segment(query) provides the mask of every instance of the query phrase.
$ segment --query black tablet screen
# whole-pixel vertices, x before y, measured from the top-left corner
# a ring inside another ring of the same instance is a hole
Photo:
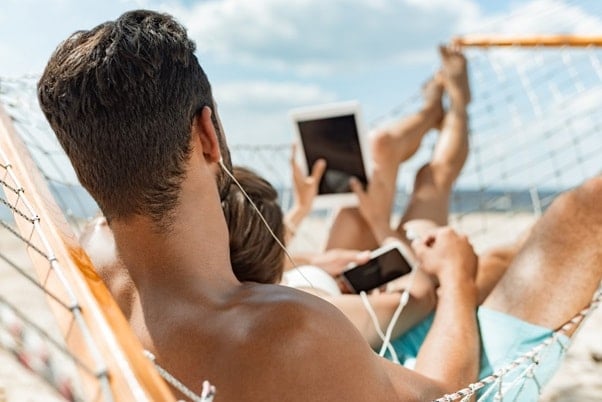
[[[305,152],[307,166],[310,171],[314,163],[321,158],[326,159],[327,167],[319,186],[319,194],[327,194],[346,193],[351,191],[349,187],[349,178],[356,177],[365,186],[367,182],[364,165],[361,154],[357,127],[354,114],[341,116],[301,121],[297,122],[303,147]]]

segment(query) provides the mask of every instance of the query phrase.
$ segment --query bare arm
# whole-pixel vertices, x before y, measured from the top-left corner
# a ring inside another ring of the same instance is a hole
[[[459,381],[455,380],[457,373],[443,380],[430,378],[430,373],[421,374],[390,362],[375,355],[353,325],[335,308],[316,298],[306,295],[303,303],[310,308],[288,307],[274,315],[282,318],[269,329],[262,321],[262,332],[252,338],[267,341],[271,345],[268,349],[271,361],[267,370],[256,371],[253,375],[253,387],[265,388],[259,384],[269,383],[265,391],[269,391],[270,400],[305,401],[310,400],[379,401],[422,401],[435,399],[452,390]],[[261,350],[258,345],[251,350]]]
[[[290,163],[292,174],[293,194],[294,200],[293,205],[286,215],[284,219],[287,230],[287,241],[293,237],[298,226],[311,210],[314,198],[317,194],[320,181],[323,174],[326,168],[326,162],[322,159],[318,160],[311,168],[310,176],[306,176],[301,170],[295,159],[296,149],[296,145],[293,143]]]
[[[341,310],[360,332],[373,349],[378,348],[382,345],[382,341],[376,330],[374,324],[361,299],[358,295],[342,295],[340,296],[327,296],[323,298]],[[421,289],[413,288],[408,302],[400,318],[396,323],[392,335],[393,339],[397,338],[426,317],[435,307],[436,301],[433,292],[422,294]],[[369,295],[368,299],[376,315],[381,331],[385,332],[395,311],[399,305],[401,293],[396,292],[392,293],[377,293]]]
[[[421,241],[413,244],[424,271],[435,276],[439,283],[437,305],[433,324],[421,348],[417,358],[416,371],[427,374],[432,378],[444,382],[450,386],[450,392],[477,380],[479,366],[479,339],[476,315],[476,309],[478,302],[478,293],[475,281],[477,258],[466,238],[458,235],[449,228],[443,228]],[[441,364],[443,358],[446,364]]]
[[[432,281],[424,272],[418,271],[415,275],[410,291],[410,298],[394,328],[392,334],[393,339],[399,336],[426,317],[435,308],[436,298]],[[341,310],[360,332],[373,348],[381,347],[382,342],[380,337],[362,299],[356,294],[349,294],[333,296],[313,288],[303,288],[303,290],[323,298]],[[370,257],[370,252],[352,250],[333,249],[311,257],[308,263],[322,268],[331,275],[336,277],[348,267],[350,263],[362,264],[368,261]],[[368,300],[376,315],[380,328],[384,333],[394,313],[400,303],[401,293],[410,284],[407,276],[395,281],[395,290],[386,293],[374,292],[367,296]]]
[[[329,385],[336,384],[331,392],[340,393],[338,400],[332,393],[326,394],[337,400],[419,401],[433,399],[454,391],[476,380],[479,366],[479,340],[476,317],[476,311],[478,295],[475,284],[477,258],[466,238],[457,234],[448,228],[443,228],[414,245],[423,270],[434,277],[439,285],[439,298],[433,325],[419,353],[415,373],[376,357],[369,349],[359,334],[348,321],[342,319],[324,307],[319,308],[321,314],[329,314],[328,319],[312,321],[316,326],[309,332],[319,331],[310,337],[320,344],[315,346],[321,358],[329,361],[328,367],[322,367],[332,380]],[[325,395],[316,394],[306,397],[329,400]],[[339,354],[332,354],[333,349],[345,355],[341,363]],[[389,383],[383,380],[383,372],[389,377]],[[360,366],[362,375],[355,375]],[[304,369],[311,370],[308,364]]]
[[[424,272],[432,276],[435,282],[439,284],[437,305],[433,325],[418,355],[416,371],[442,383],[448,393],[477,380],[479,366],[479,337],[477,328],[476,313],[478,295],[475,279],[477,267],[477,258],[466,237],[458,235],[449,228],[443,228],[414,246]],[[398,335],[423,318],[432,308],[434,301],[428,297],[432,284],[428,278],[424,278],[423,294],[409,302],[406,311],[396,330]],[[363,334],[368,336],[373,346],[378,341],[371,325],[367,324],[366,312],[359,299],[347,299],[343,297],[333,299],[335,305],[340,308]],[[375,308],[381,322],[389,320],[398,302],[397,296],[384,294],[373,297],[377,304]],[[413,291],[420,292],[420,286]],[[440,363],[445,358],[445,364]]]
[[[399,234],[391,228],[390,221],[395,189],[394,178],[379,166],[375,166],[370,181],[365,191],[359,181],[355,178],[351,179],[350,186],[358,198],[359,203],[358,207],[361,214],[369,226],[375,239],[382,246],[386,238],[393,237],[399,237]]]

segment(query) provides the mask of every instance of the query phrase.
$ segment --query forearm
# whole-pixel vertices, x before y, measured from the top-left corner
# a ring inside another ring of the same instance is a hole
[[[360,332],[368,342],[372,348],[378,348],[382,345],[382,341],[376,329],[373,321],[360,297],[356,295],[343,295],[339,296],[333,296],[324,298],[341,310]],[[422,320],[432,311],[434,304],[434,298],[427,295],[415,294],[411,293],[408,303],[405,307],[403,313],[394,328],[391,339],[395,339]],[[367,296],[368,300],[376,316],[380,329],[384,333],[391,320],[394,313],[400,303],[401,293],[396,292],[394,293],[380,293]]]
[[[300,224],[309,212],[307,209],[295,204],[285,215],[283,220],[285,232],[285,242],[288,244],[295,236],[298,228]]]
[[[286,213],[284,219],[284,223],[286,234],[285,238],[287,242],[294,237],[299,226],[303,220],[308,214],[311,210],[309,208],[296,204]]]
[[[388,239],[402,240],[398,232],[391,228],[390,223],[388,220],[381,219],[380,221],[376,220],[368,221],[368,223],[373,235],[379,246],[383,246],[386,242],[387,238]]]
[[[421,348],[417,358],[416,371],[437,381],[450,392],[465,386],[477,380],[479,368],[480,348],[476,311],[478,295],[477,289],[473,282],[469,280],[462,282],[457,282],[446,287],[441,287],[438,292],[438,302],[435,312],[434,322]]]
[[[303,220],[308,214],[310,212],[310,208],[296,204],[286,213],[285,218],[285,223],[292,225],[294,228],[298,227]]]

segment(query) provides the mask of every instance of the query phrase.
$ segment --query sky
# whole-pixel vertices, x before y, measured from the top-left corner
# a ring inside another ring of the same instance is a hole
[[[439,66],[437,47],[460,35],[473,34],[531,35],[540,33],[602,35],[602,0],[530,0],[516,1],[462,0],[107,0],[0,0],[0,78],[39,74],[56,46],[74,31],[91,28],[132,9],[145,8],[173,14],[188,30],[189,36],[197,43],[197,57],[210,78],[229,145],[290,144],[294,139],[294,130],[288,113],[292,108],[332,102],[355,100],[361,104],[364,125],[370,127],[407,112],[400,107],[419,100],[421,86]],[[490,103],[472,102],[470,111],[472,129],[479,134],[470,149],[480,153],[471,153],[458,186],[474,188],[485,182],[505,183],[507,187],[539,185],[541,176],[557,187],[571,185],[599,170],[595,157],[584,158],[582,154],[602,151],[601,122],[595,110],[602,102],[602,48],[598,48],[596,56],[587,62],[589,70],[573,88],[565,91],[579,65],[557,57],[553,65],[533,53],[489,53],[487,64],[477,70],[478,58],[468,60],[474,99],[476,90],[483,90]],[[276,155],[280,160],[267,166],[257,153],[253,160],[238,158],[235,163],[252,166],[274,183],[289,181],[287,155]],[[415,172],[430,156],[430,148],[423,146],[417,155],[405,165],[397,183],[410,190]],[[580,136],[571,141],[584,151],[567,147],[565,131],[571,122],[554,118],[566,115],[568,109],[573,117],[588,112],[590,117],[579,121]],[[537,126],[523,120],[517,124],[517,111],[537,117],[537,109],[545,110],[550,117]],[[510,75],[522,98],[510,105],[505,101],[517,95],[498,93],[498,101],[490,97],[491,91],[514,90],[505,80]],[[521,175],[515,166],[524,166],[544,151],[548,153],[528,175]],[[525,85],[526,73],[535,73],[536,91],[530,91]],[[496,128],[501,139],[488,140],[490,128]],[[577,166],[582,172],[577,177],[571,169],[559,168]],[[505,141],[505,131],[512,134],[512,140]],[[547,135],[553,129],[558,135]]]
[[[356,100],[360,102],[365,120],[370,122],[416,93],[421,84],[435,71],[437,64],[437,45],[448,42],[455,35],[477,32],[535,33],[550,32],[602,33],[602,16],[599,1],[541,0],[527,1],[444,0],[152,0],[2,0],[0,11],[0,78],[40,73],[56,45],[74,31],[89,28],[131,9],[148,8],[170,13],[186,26],[197,45],[197,55],[212,83],[220,112],[230,143],[280,143],[292,140],[292,128],[286,112],[293,107],[338,101]]]

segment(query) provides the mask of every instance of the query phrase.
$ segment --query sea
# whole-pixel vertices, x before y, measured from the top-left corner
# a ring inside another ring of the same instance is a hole
[[[532,191],[521,189],[480,190],[476,189],[457,189],[453,192],[450,202],[450,214],[464,214],[486,212],[515,212],[538,213],[545,209],[559,192],[558,190],[538,190],[535,196]],[[80,186],[52,183],[50,189],[58,205],[68,218],[87,219],[95,216],[98,212],[98,207],[87,191]],[[401,189],[396,193],[395,204],[392,213],[399,214],[403,211],[409,199],[409,194]],[[6,198],[0,188],[0,219],[6,222],[12,222],[12,211],[6,204]],[[291,205],[292,193],[290,188],[282,187],[277,187],[281,204],[286,211]],[[328,214],[329,210],[315,210],[312,214],[319,216]]]

